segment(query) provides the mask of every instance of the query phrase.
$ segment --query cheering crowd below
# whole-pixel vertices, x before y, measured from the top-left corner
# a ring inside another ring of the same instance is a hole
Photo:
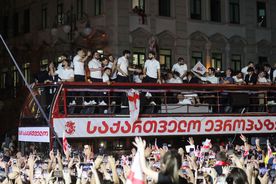
[[[11,140],[7,140],[2,144],[0,166],[0,182],[3,184],[10,184],[14,183],[21,184],[29,183],[34,184],[54,184],[63,183],[68,184],[72,183],[83,184],[91,183],[96,184],[112,183],[117,184],[132,183],[149,184],[153,183],[176,184],[191,183],[198,184],[205,183],[210,184],[215,183],[238,184],[271,184],[275,183],[275,174],[276,164],[275,145],[267,141],[263,143],[263,139],[248,140],[246,136],[240,134],[240,140],[230,139],[226,142],[207,139],[202,142],[197,142],[190,136],[183,147],[177,148],[165,143],[161,146],[157,139],[153,142],[137,137],[133,140],[133,147],[131,151],[125,150],[118,152],[113,151],[109,152],[102,151],[98,153],[93,151],[93,147],[89,145],[75,145],[70,147],[63,143],[63,151],[55,150],[50,151],[48,155],[33,144],[24,148],[24,153],[17,150]],[[242,145],[234,144],[234,142],[240,142]]]

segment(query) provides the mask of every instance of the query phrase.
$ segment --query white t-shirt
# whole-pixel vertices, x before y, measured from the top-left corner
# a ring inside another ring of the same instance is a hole
[[[158,75],[158,69],[160,69],[160,65],[159,61],[155,60],[157,59],[154,59],[150,60],[146,60],[144,67],[145,69],[146,67],[146,75],[152,78],[158,79],[156,78],[158,78],[157,73]]]
[[[183,83],[182,79],[179,77],[175,78],[172,78],[166,81],[166,83],[172,83],[176,84],[179,83]]]
[[[83,76],[85,75],[84,64],[85,63],[81,62],[81,57],[78,55],[77,55],[73,58],[74,74],[77,75],[83,75]]]
[[[60,68],[62,69],[58,69],[56,72],[57,75],[58,73],[58,77],[62,80],[68,80],[74,77],[74,70],[71,68]]]
[[[125,73],[128,75],[128,69],[129,63],[128,59],[123,56],[119,58],[118,61],[117,65],[120,65],[120,69]],[[123,76],[125,76],[120,72],[118,72],[118,75]]]
[[[273,73],[273,78],[276,78],[276,70],[274,70]]]
[[[187,72],[187,65],[186,64],[180,65],[179,63],[175,63],[177,64],[174,64],[172,68],[172,72],[176,71],[177,72],[180,74],[180,77],[184,75],[183,74]]]
[[[245,81],[241,78],[238,79],[237,76],[233,76],[233,78],[236,84],[237,83],[243,83]]]
[[[88,65],[89,69],[98,69],[102,67],[101,62],[98,60],[94,58],[93,59],[89,61]],[[99,71],[90,71],[90,76],[91,78],[100,79],[102,78],[102,74],[101,70],[97,70]]]
[[[244,75],[244,76],[249,73],[246,71],[248,70],[248,66],[246,66],[242,68],[241,71]]]
[[[115,79],[117,78],[117,71],[115,68],[115,72],[113,74],[110,78],[114,80]],[[107,66],[108,68],[112,69],[113,65],[112,61],[111,63],[110,61]]]
[[[206,77],[201,77],[201,80],[204,81],[208,81],[213,84],[218,84],[219,83],[219,79],[217,77],[213,76],[208,76]]]
[[[110,80],[109,76],[105,73],[104,73],[102,77],[104,83],[105,82],[109,82]]]
[[[268,80],[264,77],[258,77],[258,82],[261,83],[268,83]]]

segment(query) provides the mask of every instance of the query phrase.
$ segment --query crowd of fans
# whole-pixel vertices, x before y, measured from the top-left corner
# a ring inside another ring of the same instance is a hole
[[[85,184],[89,183],[102,184],[107,183],[124,184],[129,180],[133,179],[133,165],[136,153],[141,170],[143,180],[139,183],[159,183],[170,184],[195,183],[199,184],[204,183],[210,184],[215,183],[238,184],[271,184],[275,183],[276,155],[272,152],[276,148],[267,141],[266,145],[261,144],[260,139],[256,139],[254,144],[250,145],[248,140],[243,134],[239,137],[243,143],[242,145],[234,145],[232,141],[219,144],[213,143],[211,139],[207,139],[201,143],[196,143],[192,137],[189,138],[186,144],[176,150],[163,143],[163,147],[158,147],[156,142],[152,145],[138,137],[133,142],[134,147],[130,152],[126,151],[121,154],[111,152],[109,155],[94,153],[90,145],[84,145],[80,151],[73,147],[64,153],[58,151],[50,151],[49,155],[42,153],[33,144],[23,153],[17,151],[7,139],[2,145],[2,152],[0,156],[0,182],[4,184],[10,184],[15,183],[19,184],[30,183],[41,184],[56,183],[63,183],[67,184],[72,183]]]

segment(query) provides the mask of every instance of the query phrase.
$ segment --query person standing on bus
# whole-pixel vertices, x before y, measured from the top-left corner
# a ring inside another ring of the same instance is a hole
[[[60,68],[56,71],[56,75],[57,74],[59,79],[63,82],[73,82],[74,80],[74,71],[70,66],[70,61],[68,59],[64,59],[62,62],[62,68]]]
[[[78,50],[77,48],[77,55],[73,58],[74,74],[74,78],[76,82],[85,82],[85,71],[84,64],[85,62],[91,54],[90,50],[89,52],[88,50],[87,56],[85,53],[83,49],[79,48]]]
[[[143,83],[161,83],[161,79],[160,64],[155,58],[155,53],[151,51],[150,50],[148,58],[145,63],[143,71],[144,75]]]
[[[140,72],[136,69],[130,68],[129,65],[129,60],[131,52],[128,50],[124,50],[123,52],[123,56],[118,59],[117,66],[118,73],[117,76],[117,82],[122,82],[127,83],[125,82],[130,82],[129,79],[129,71],[135,71]],[[125,93],[121,93],[121,94],[118,93],[118,97],[120,94],[121,109],[122,108],[127,108],[128,104],[128,102],[127,97]]]
[[[90,81],[93,82],[102,82],[102,64],[100,60],[100,54],[96,51],[92,53],[93,57],[92,60],[89,61],[88,65],[90,72]]]
[[[130,71],[135,72],[133,71],[140,72],[140,70],[129,67],[129,60],[131,52],[128,50],[124,50],[123,52],[123,56],[118,59],[117,67],[118,73],[117,78],[117,82],[129,82],[129,74],[128,72]]]

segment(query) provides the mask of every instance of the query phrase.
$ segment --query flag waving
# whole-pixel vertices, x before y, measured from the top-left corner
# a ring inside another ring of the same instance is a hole
[[[67,150],[68,151],[70,152],[71,151],[71,147],[67,140],[66,136],[65,138],[65,133],[63,133],[63,143],[62,141],[63,145],[63,150],[66,155]]]
[[[128,96],[129,106],[130,118],[132,123],[136,121],[137,120],[139,116],[140,106],[140,96],[138,91],[133,89],[132,89],[128,91]]]
[[[195,66],[194,66],[192,70],[202,75],[206,72],[206,68],[199,60]]]
[[[140,163],[139,156],[139,154],[141,153],[137,152],[134,157],[131,167],[130,172],[127,178],[126,184],[144,184],[144,182],[143,175]]]

